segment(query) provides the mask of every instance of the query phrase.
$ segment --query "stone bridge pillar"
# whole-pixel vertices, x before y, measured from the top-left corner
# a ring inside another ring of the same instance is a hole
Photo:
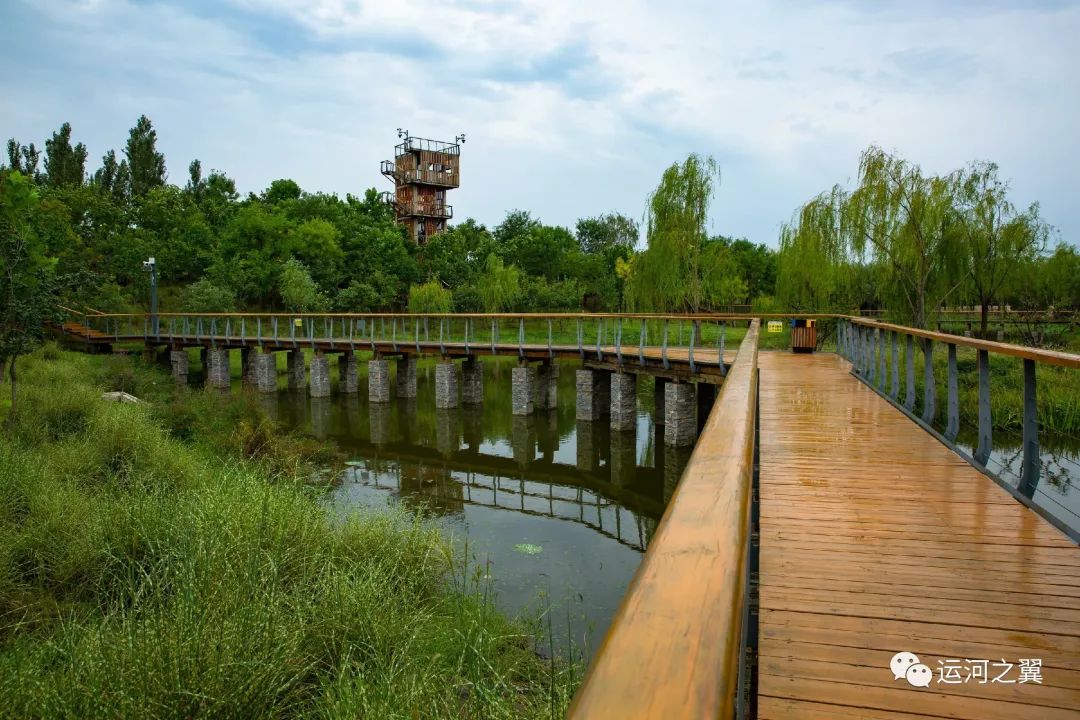
[[[339,357],[339,388],[342,393],[347,394],[354,394],[358,392],[358,376],[357,357],[355,352],[351,351],[345,351]]]
[[[312,398],[316,398],[329,397],[331,393],[329,371],[329,359],[322,350],[315,350],[311,361],[310,374],[309,393]]]
[[[407,399],[416,398],[417,394],[417,360],[415,355],[405,355],[398,358],[396,362],[396,397],[400,399]]]
[[[665,444],[674,447],[685,447],[693,445],[697,436],[695,385],[685,382],[673,381],[666,384],[665,391]]]
[[[188,382],[189,366],[189,358],[186,349],[175,349],[170,351],[170,362],[172,374],[177,384],[184,385]]]
[[[557,408],[559,369],[559,365],[552,360],[540,363],[536,370],[535,409],[542,410],[553,409]]]
[[[516,416],[523,416],[532,415],[535,409],[535,400],[537,371],[534,366],[524,363],[512,369],[511,375],[512,381],[512,414]]]
[[[624,431],[636,428],[636,407],[637,375],[619,372],[610,375],[610,403],[611,429],[617,431]]]
[[[386,403],[390,401],[389,361],[381,356],[377,356],[368,362],[368,395],[370,403]]]
[[[255,386],[260,393],[274,393],[277,389],[277,373],[276,356],[271,352],[262,349],[252,351],[253,358]]]
[[[462,403],[468,405],[481,405],[483,401],[483,362],[474,357],[469,357],[462,365]]]
[[[206,369],[207,367],[207,381],[213,388],[230,388],[231,376],[229,362],[229,352],[226,348],[214,347],[207,350]]]
[[[455,408],[459,406],[459,383],[456,364],[450,358],[443,358],[436,364],[435,381],[435,402],[436,408],[444,409]]]
[[[586,368],[577,370],[576,377],[576,419],[581,420],[592,421],[609,412],[611,372],[607,371]]]
[[[288,389],[301,389],[305,387],[306,383],[306,375],[304,351],[300,349],[295,349],[288,351],[287,356]]]

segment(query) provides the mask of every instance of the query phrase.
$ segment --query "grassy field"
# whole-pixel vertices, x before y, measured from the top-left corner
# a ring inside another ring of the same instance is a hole
[[[497,613],[477,570],[465,566],[435,530],[415,517],[391,509],[332,521],[319,500],[324,489],[309,483],[311,468],[333,462],[333,452],[311,441],[279,434],[253,402],[175,387],[166,373],[128,359],[60,353],[51,347],[23,361],[20,413],[0,443],[0,717],[287,717],[458,718],[562,717],[579,669],[561,661],[544,661],[534,651],[542,624],[512,621]],[[104,402],[100,392],[121,387],[151,401],[137,406]]]

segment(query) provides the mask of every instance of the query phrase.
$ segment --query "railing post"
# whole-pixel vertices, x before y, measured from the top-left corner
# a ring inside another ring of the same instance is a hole
[[[721,377],[726,377],[727,370],[724,359],[725,351],[726,321],[721,321],[720,324],[718,346],[718,359]]]
[[[444,326],[445,318],[440,317],[439,332],[439,336],[440,352],[444,357],[446,354],[446,350],[444,342]]]
[[[915,406],[916,390],[915,388],[914,339],[912,335],[906,335],[906,343],[905,360],[906,364],[905,401],[905,406],[909,412],[913,413]]]
[[[583,361],[585,358],[585,352],[583,348],[583,323],[581,317],[577,317],[577,335],[579,353]]]
[[[989,459],[992,448],[992,414],[990,397],[989,351],[979,349],[977,353],[978,377],[978,444],[975,450],[974,459],[980,464],[985,466]]]
[[[492,318],[491,323],[491,347],[492,355],[496,355],[497,320],[494,318]],[[427,322],[425,317],[425,327]]]
[[[699,327],[698,320],[691,321],[690,337],[689,342],[688,357],[690,368],[692,374],[696,373],[696,367],[694,359],[694,355],[695,337]]]
[[[663,322],[662,360],[664,369],[670,369],[670,363],[668,357],[668,319],[665,318]]]
[[[524,349],[523,349],[525,337],[524,324],[524,317],[519,318],[519,358],[524,358]]]
[[[957,355],[957,349],[955,344],[949,342],[948,347],[947,401],[947,417],[945,435],[948,440],[954,441],[959,431],[958,384]]]
[[[932,425],[935,416],[936,406],[936,390],[933,363],[933,341],[927,337],[923,342],[924,364],[924,404],[922,418],[928,425]]]
[[[891,396],[894,401],[898,401],[899,391],[899,362],[898,337],[896,331],[890,332],[891,340]]]
[[[645,366],[644,350],[647,334],[647,326],[646,322],[643,318],[641,321],[640,319],[639,340],[638,357],[640,366]]]
[[[603,358],[602,346],[603,332],[603,320],[599,318],[597,320],[596,349],[597,360],[602,360]]]
[[[879,368],[877,383],[879,390],[884,393],[888,382],[887,365],[886,331],[880,328],[878,332]]]
[[[551,318],[547,318],[548,330],[548,349],[549,359],[553,359],[554,356],[553,351],[553,323]]]
[[[419,355],[420,351],[419,329],[420,325],[419,318],[414,318],[414,339],[415,343],[416,351]]]
[[[1040,479],[1041,465],[1038,431],[1038,415],[1036,385],[1036,364],[1034,360],[1025,358],[1023,364],[1024,395],[1023,400],[1023,452],[1020,491],[1028,497],[1032,497]]]
[[[615,338],[617,363],[620,367],[623,363],[622,358],[622,348],[621,346],[622,330],[623,321],[621,317],[616,320],[616,324],[614,332]]]

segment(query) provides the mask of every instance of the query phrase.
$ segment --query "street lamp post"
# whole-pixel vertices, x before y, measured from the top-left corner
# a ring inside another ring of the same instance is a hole
[[[150,257],[148,260],[143,262],[143,270],[150,273],[151,311],[151,331],[154,336],[159,335],[159,321],[157,316],[158,308],[156,266],[156,262],[154,257]]]

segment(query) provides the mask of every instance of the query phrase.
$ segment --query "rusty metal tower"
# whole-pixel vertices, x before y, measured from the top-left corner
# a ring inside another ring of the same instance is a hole
[[[429,238],[445,229],[447,221],[453,216],[453,207],[446,202],[446,191],[460,186],[460,147],[465,141],[464,134],[456,136],[453,143],[410,136],[409,131],[398,128],[398,137],[403,141],[395,146],[395,159],[381,161],[381,173],[395,183],[395,190],[381,193],[381,199],[395,209],[397,221],[406,227],[411,238],[421,246]]]

